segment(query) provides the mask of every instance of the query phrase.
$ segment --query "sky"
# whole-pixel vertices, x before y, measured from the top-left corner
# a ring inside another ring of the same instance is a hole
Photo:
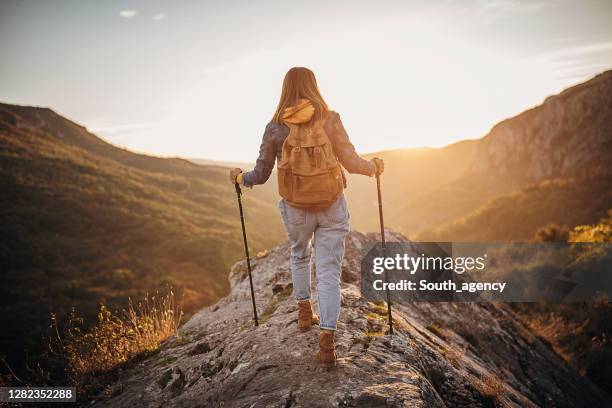
[[[322,95],[332,109],[338,111],[354,145],[362,153],[403,147],[443,146],[462,139],[483,137],[494,124],[542,102],[546,97],[612,68],[612,1],[533,0],[453,1],[195,1],[1,0],[0,5],[0,102],[49,107],[116,145],[148,154],[251,163],[256,159],[263,131],[276,109],[285,72],[292,66],[307,66],[315,72]]]

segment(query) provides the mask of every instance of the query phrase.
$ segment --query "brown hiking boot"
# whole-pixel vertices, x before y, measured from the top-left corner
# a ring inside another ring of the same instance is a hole
[[[336,363],[335,342],[334,337],[334,331],[330,330],[326,330],[322,329],[319,335],[319,350],[317,353],[317,358],[320,364],[324,366],[329,367],[334,366]]]
[[[319,323],[319,319],[317,315],[313,313],[311,304],[309,300],[298,300],[298,327],[300,331],[306,331],[310,330],[311,326]]]

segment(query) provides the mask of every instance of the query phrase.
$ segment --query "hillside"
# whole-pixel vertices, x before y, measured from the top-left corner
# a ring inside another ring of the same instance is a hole
[[[465,171],[471,163],[477,147],[478,141],[474,140],[466,140],[441,148],[415,148],[391,150],[367,154],[363,157],[370,159],[374,157],[382,158],[385,162],[385,172],[381,180],[381,185],[385,207],[395,215],[395,210],[405,203],[444,185]],[[358,175],[349,175],[346,193],[350,207],[352,220],[357,229],[369,231],[374,231],[378,230],[376,183],[374,179]],[[391,225],[397,225],[404,221],[400,215],[387,218]]]
[[[556,225],[567,230],[579,225],[591,224],[594,219],[602,218],[612,206],[612,177],[584,177],[582,178],[553,179],[534,184],[516,192],[496,198],[464,217],[436,228],[422,230],[416,237],[417,240],[428,241],[482,241],[491,242],[528,241],[533,240],[538,229],[548,225]]]
[[[481,139],[465,142],[434,150],[412,150],[403,157],[398,153],[390,154],[387,160],[388,168],[382,179],[387,224],[411,236],[426,236],[425,231],[457,224],[465,224],[470,216],[470,239],[523,239],[528,236],[520,223],[523,213],[515,202],[513,213],[511,201],[525,188],[550,180],[577,180],[564,183],[570,189],[561,194],[558,188],[554,189],[554,195],[545,199],[550,205],[530,205],[530,210],[540,211],[529,215],[535,218],[550,219],[548,210],[555,205],[563,206],[563,211],[581,213],[583,217],[563,217],[552,221],[560,223],[594,223],[612,204],[609,193],[595,205],[591,202],[612,174],[609,164],[612,154],[612,72],[607,71],[584,83],[577,85],[547,99],[540,105],[497,124]],[[356,225],[373,231],[376,226],[363,220],[365,212],[375,211],[375,187],[372,182],[355,180],[349,188],[348,195],[368,205],[352,208]],[[502,218],[502,213],[493,213],[499,204],[491,204],[492,200],[505,196],[506,202],[503,225],[507,227],[503,235],[493,235],[487,229],[493,220]],[[581,193],[562,203],[555,203],[554,199]],[[447,237],[436,235],[445,240],[457,237],[455,232]],[[595,208],[595,212],[589,214],[583,208]],[[537,200],[544,199],[541,190]],[[528,232],[532,231],[535,225],[529,225]],[[480,217],[477,223],[474,217]]]
[[[40,336],[47,330],[51,312],[57,312],[61,320],[73,306],[88,321],[95,321],[99,301],[112,308],[124,307],[129,297],[139,299],[147,291],[165,290],[169,285],[177,292],[187,314],[213,302],[229,291],[226,269],[243,254],[239,219],[234,189],[227,181],[226,169],[214,166],[199,166],[180,159],[167,159],[135,154],[111,145],[49,109],[0,104],[0,225],[3,233],[0,248],[0,312],[3,321],[0,343],[0,354],[7,354],[16,368],[24,363],[26,348],[31,359],[40,346]],[[285,236],[277,219],[273,188],[260,188],[245,197],[250,242],[254,251],[277,243]]]
[[[360,261],[363,249],[373,244],[377,236],[352,232],[347,239],[347,255],[343,263],[342,308],[337,335],[339,366],[330,370],[320,368],[314,360],[317,330],[305,333],[297,332],[295,301],[290,297],[289,248],[287,242],[273,249],[265,257],[255,260],[253,274],[262,325],[253,327],[248,283],[244,261],[237,263],[230,273],[231,294],[197,314],[181,328],[177,336],[165,343],[159,352],[122,373],[120,378],[95,400],[94,406],[107,407],[157,406],[264,407],[433,407],[462,406],[467,407],[610,406],[610,397],[567,365],[546,343],[525,327],[507,306],[489,303],[413,303],[408,306],[394,306],[395,335],[386,335],[385,308],[360,298]],[[388,240],[405,240],[401,235],[389,233]]]

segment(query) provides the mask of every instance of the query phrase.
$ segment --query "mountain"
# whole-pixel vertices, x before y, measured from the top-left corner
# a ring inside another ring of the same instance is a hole
[[[609,162],[612,152],[612,71],[607,71],[582,84],[577,85],[545,100],[543,104],[497,124],[482,140],[467,175],[471,176],[486,175],[493,178],[502,177],[508,182],[519,184],[532,183],[548,179],[587,176],[608,175],[610,169]]]
[[[474,140],[464,140],[442,148],[419,148],[401,149],[378,152],[364,155],[368,160],[374,157],[382,158],[385,163],[385,172],[381,179],[382,196],[384,206],[392,213],[404,203],[444,185],[466,170],[472,161],[478,142]],[[374,179],[358,175],[349,175],[346,193],[350,208],[353,224],[359,230],[374,231],[378,230],[378,209],[376,183]],[[400,225],[402,214],[386,218],[390,225]]]
[[[497,125],[480,141],[471,166],[455,184],[469,188],[470,181],[481,186],[472,204],[479,203],[475,208],[463,208],[464,215],[437,225],[437,234],[421,233],[421,239],[468,240],[529,240],[539,228],[551,222],[571,229],[577,225],[594,223],[612,207],[612,168],[609,163],[612,158],[612,71],[608,71],[584,83],[568,89],[558,95],[547,98],[543,104]]]
[[[2,234],[0,245],[0,313],[2,320],[0,352],[22,362],[27,348],[31,357],[40,345],[40,337],[47,329],[52,311],[62,320],[74,306],[87,321],[94,322],[100,301],[112,309],[125,307],[129,296],[139,300],[147,290],[151,294],[171,286],[181,300],[187,314],[215,301],[230,290],[226,272],[232,263],[243,256],[242,237],[234,187],[228,182],[226,169],[218,166],[199,166],[182,159],[160,158],[137,154],[110,145],[89,132],[83,127],[60,116],[50,109],[0,104],[0,223]],[[252,252],[280,242],[285,236],[277,216],[275,189],[271,186],[251,191],[243,197]]]
[[[539,229],[548,225],[556,225],[562,229],[569,230],[576,226],[592,224],[594,219],[602,218],[612,206],[612,177],[602,177],[584,178],[553,179],[534,184],[512,193],[493,199],[467,215],[438,227],[422,230],[414,239],[421,240],[466,242],[475,241],[501,242],[520,241],[531,241]]]
[[[612,173],[609,163],[612,158],[612,71],[607,71],[587,81],[548,98],[540,105],[497,124],[481,139],[466,141],[440,149],[411,149],[378,153],[386,162],[386,171],[381,180],[386,224],[414,237],[425,240],[441,239],[506,240],[528,239],[546,222],[556,222],[570,228],[580,223],[590,224],[597,221],[612,205],[609,186]],[[346,194],[360,205],[351,207],[354,224],[366,230],[376,230],[376,193],[374,181],[352,179]],[[531,220],[528,227],[521,224],[528,210]],[[491,223],[502,222],[493,234]]]
[[[507,305],[492,303],[412,303],[408,306],[394,304],[395,335],[386,335],[386,307],[367,301],[360,296],[360,262],[363,250],[370,247],[380,237],[353,232],[346,239],[347,251],[342,270],[342,309],[336,338],[339,362],[335,369],[322,369],[315,361],[317,329],[304,333],[298,331],[296,321],[296,302],[292,299],[288,243],[281,244],[254,261],[253,276],[261,322],[259,327],[253,326],[249,287],[244,260],[237,263],[230,272],[231,294],[196,314],[154,355],[146,358],[122,373],[118,381],[97,397],[91,405],[102,407],[162,406],[173,407],[267,407],[272,406],[295,407],[537,407],[608,406],[612,403],[609,396],[569,366],[551,349],[550,344],[533,334]],[[405,241],[401,235],[388,232],[388,241]]]

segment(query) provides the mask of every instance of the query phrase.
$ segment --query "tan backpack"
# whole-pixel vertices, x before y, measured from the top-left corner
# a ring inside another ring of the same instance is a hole
[[[278,166],[278,183],[279,193],[289,205],[293,207],[317,210],[322,210],[330,207],[342,193],[344,186],[341,166],[333,150],[333,146],[324,128],[324,121],[319,120],[312,123],[297,125],[287,123],[290,131],[283,144],[281,160]]]

